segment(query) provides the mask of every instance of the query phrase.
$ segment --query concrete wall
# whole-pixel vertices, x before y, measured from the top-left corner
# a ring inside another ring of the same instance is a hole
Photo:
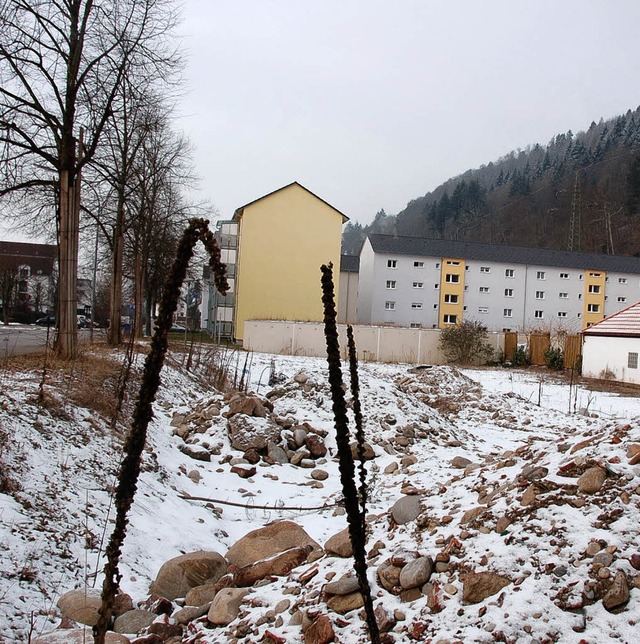
[[[354,335],[359,361],[395,362],[417,364],[444,364],[444,357],[438,347],[440,330],[434,329],[419,329],[362,325],[354,327]],[[245,334],[243,347],[248,350],[268,353],[322,357],[326,356],[326,348],[323,324],[279,321],[249,320],[245,322]],[[489,341],[497,353],[504,349],[504,333],[489,333]],[[346,325],[338,325],[339,339],[342,355],[346,358]]]
[[[640,338],[616,337],[605,337],[584,335],[582,371],[583,377],[602,378],[610,372],[615,380],[631,383],[640,384],[640,369],[628,367],[629,352],[640,353]]]
[[[357,322],[358,291],[359,283],[359,276],[358,272],[348,271],[340,271],[337,319],[339,323],[354,324]]]

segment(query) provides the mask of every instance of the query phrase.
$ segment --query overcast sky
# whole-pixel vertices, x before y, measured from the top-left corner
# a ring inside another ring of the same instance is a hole
[[[291,182],[297,180],[351,218],[367,224],[380,208],[395,215],[412,199],[423,195],[449,178],[533,143],[547,144],[556,133],[586,129],[592,120],[615,116],[640,105],[640,0],[183,0],[182,45],[188,58],[184,96],[178,106],[177,128],[184,131],[195,147],[195,170],[201,178],[201,191],[193,200],[209,200],[225,219],[238,207]],[[19,239],[19,230],[1,236]]]
[[[394,0],[184,0],[183,44],[188,54],[186,97],[179,107],[179,125],[196,145],[196,171],[202,178],[202,196],[211,200],[226,219],[241,205],[296,180],[356,221],[369,222],[380,208],[394,215],[410,200],[428,192],[447,179],[532,142],[546,144],[555,133],[587,129],[591,121],[618,115],[640,105],[640,0]]]

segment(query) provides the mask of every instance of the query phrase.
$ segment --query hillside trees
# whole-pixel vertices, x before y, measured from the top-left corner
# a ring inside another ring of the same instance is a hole
[[[0,141],[2,145],[2,180],[0,195],[21,195],[27,205],[35,190],[43,190],[55,209],[59,247],[58,352],[62,357],[73,358],[77,352],[76,306],[81,173],[94,158],[107,123],[117,109],[116,98],[125,78],[165,78],[167,63],[174,59],[174,50],[169,37],[175,22],[175,15],[169,0],[19,0],[6,0],[0,7]]]

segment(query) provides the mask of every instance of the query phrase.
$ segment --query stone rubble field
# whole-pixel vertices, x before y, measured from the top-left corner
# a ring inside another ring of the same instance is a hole
[[[361,363],[360,392],[366,435],[368,574],[383,642],[636,642],[640,617],[640,426],[635,416],[640,407],[638,399],[576,390],[588,403],[582,413],[568,413],[569,386],[540,373]],[[368,642],[361,597],[354,574],[340,487],[326,361],[314,358],[253,355],[247,392],[219,393],[173,362],[165,369],[121,563],[122,580],[110,642],[160,643],[277,642]],[[108,499],[115,483],[122,434],[97,413],[65,402],[63,385],[51,387],[60,404],[42,409],[35,404],[38,374],[18,372],[2,378],[5,391],[0,407],[0,641],[40,643],[87,641],[99,602],[103,549],[114,515]]]

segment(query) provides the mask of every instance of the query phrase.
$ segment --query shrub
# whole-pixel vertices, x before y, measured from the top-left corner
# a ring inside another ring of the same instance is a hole
[[[530,357],[527,352],[525,346],[518,346],[513,352],[511,361],[511,365],[515,367],[522,367],[530,365]]]
[[[472,320],[465,320],[459,325],[444,329],[440,332],[439,345],[447,361],[453,363],[462,365],[488,361],[493,356],[493,349],[487,340],[488,336],[487,329],[482,323]]]
[[[562,350],[559,348],[549,348],[546,352],[545,350],[544,358],[546,366],[551,369],[559,370],[563,369],[564,365],[564,356]]]

